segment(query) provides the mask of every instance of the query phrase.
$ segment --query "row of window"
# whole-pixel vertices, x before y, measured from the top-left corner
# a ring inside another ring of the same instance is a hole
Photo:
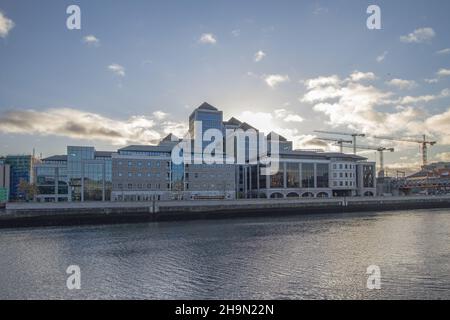
[[[342,187],[344,186],[348,186],[353,187],[354,185],[353,181],[333,181],[333,186],[337,187],[338,186]]]
[[[346,169],[354,169],[355,167],[355,165],[351,164],[333,164],[333,169],[339,169],[341,170]]]
[[[355,175],[351,172],[347,173],[349,172],[340,172],[339,174],[337,173],[333,173],[333,178],[353,178]]]
[[[153,177],[160,178],[162,174],[158,173],[149,173],[151,172],[145,173],[139,172],[135,173],[129,172],[127,174],[128,177]],[[118,177],[122,177],[125,175],[121,172],[118,172],[117,175]],[[170,174],[168,171],[166,174],[166,179],[168,179],[170,178]]]
[[[161,185],[160,183],[152,184],[151,183],[145,184],[140,183],[138,184],[134,184],[130,183],[126,185],[127,190],[128,189],[159,189],[157,190],[161,189]],[[117,188],[120,190],[124,189],[124,184],[119,183],[118,185],[117,183]],[[167,187],[167,189],[170,189],[170,185],[168,182]]]
[[[151,161],[126,161],[127,165],[130,167],[134,166],[141,167],[145,166],[150,167],[152,167],[153,166]],[[154,166],[159,167],[161,166],[161,161],[156,161],[154,164]],[[124,161],[118,161],[118,165],[120,166],[124,165]],[[170,162],[165,162],[167,168],[170,168]]]

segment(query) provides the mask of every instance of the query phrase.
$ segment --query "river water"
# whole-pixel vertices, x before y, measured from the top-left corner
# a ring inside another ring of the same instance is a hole
[[[450,299],[450,209],[408,211],[344,214],[307,215],[291,217],[176,222],[140,224],[0,230],[0,299],[130,299],[331,299]],[[66,285],[68,265],[79,265],[81,273],[81,290],[69,290]],[[381,289],[370,290],[366,287],[368,276],[366,272],[369,265],[377,265],[381,272]]]

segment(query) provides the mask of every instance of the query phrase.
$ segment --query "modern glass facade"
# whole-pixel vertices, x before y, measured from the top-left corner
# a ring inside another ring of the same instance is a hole
[[[107,156],[100,156],[96,157],[96,150],[92,147],[78,147],[69,146],[67,149],[67,169],[69,184],[69,193],[70,201],[107,201],[111,199],[112,179],[112,165],[111,158]]]
[[[286,176],[287,188],[299,188],[300,184],[300,180],[299,163],[295,163],[287,162],[286,165]]]
[[[302,177],[302,188],[314,188],[314,163],[302,163],[301,167]]]
[[[317,188],[328,188],[329,186],[329,164],[325,164],[320,163],[316,164],[317,184]]]
[[[270,188],[284,188],[284,169],[282,164],[281,163],[278,172],[275,174],[270,176]]]
[[[374,170],[374,166],[370,165],[363,165],[363,187],[366,188],[373,188],[375,183],[374,182],[375,173]]]
[[[15,200],[25,199],[25,194],[19,191],[19,185],[22,180],[28,183],[33,183],[33,175],[32,171],[33,163],[33,157],[30,155],[11,155],[6,157],[5,163],[10,165],[10,199]]]

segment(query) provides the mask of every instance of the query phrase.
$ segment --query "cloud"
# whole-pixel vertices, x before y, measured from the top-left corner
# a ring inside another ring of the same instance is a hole
[[[89,45],[91,45],[98,46],[99,44],[99,39],[93,35],[88,35],[84,37],[83,38],[83,42]]]
[[[433,29],[428,27],[426,28],[420,28],[415,30],[407,35],[403,36],[400,37],[400,40],[405,43],[419,43],[428,42],[433,38],[435,37],[435,33]]]
[[[415,136],[419,134],[426,134],[435,137],[441,144],[450,144],[450,108],[444,112],[432,115],[428,114],[427,109],[410,106],[418,102],[425,103],[441,98],[450,97],[450,89],[443,89],[439,94],[418,96],[410,96],[393,98],[393,93],[379,89],[374,86],[337,79],[330,82],[322,81],[330,77],[319,77],[304,82],[308,90],[299,100],[313,104],[313,110],[324,115],[328,118],[327,124],[333,127],[338,127],[360,132],[370,135]]]
[[[159,110],[154,112],[153,111],[153,115],[156,119],[161,120],[162,120],[168,117],[169,114]]]
[[[288,75],[273,74],[271,75],[266,75],[264,76],[264,80],[269,87],[274,88],[280,84],[285,82],[289,82],[290,80]]]
[[[118,64],[112,64],[108,66],[108,69],[114,73],[119,76],[125,76],[125,68],[122,66]]]
[[[446,54],[450,54],[450,48],[446,48],[441,50],[440,50],[436,52],[436,54],[440,54],[442,55]]]
[[[231,33],[234,37],[238,37],[240,36],[240,32],[242,32],[238,29],[234,29],[236,30],[232,30]]]
[[[382,54],[376,57],[376,61],[379,63],[380,63],[385,60],[386,57],[388,53],[388,51],[384,51]]]
[[[370,72],[366,72],[366,73],[358,71],[354,71],[350,76],[350,78],[351,80],[356,82],[364,80],[372,80],[376,79],[376,77],[374,73]]]
[[[278,109],[274,110],[275,117],[278,119],[280,119],[286,122],[303,122],[304,120],[300,115],[296,114],[290,112],[285,109]]]
[[[411,80],[407,80],[395,78],[388,81],[385,83],[391,86],[396,87],[400,89],[411,89],[416,87],[417,85],[417,83],[415,81]]]
[[[254,57],[254,61],[257,62],[261,61],[266,55],[267,54],[260,50],[256,53],[255,53]]]
[[[436,74],[441,77],[450,76],[450,69],[441,68]]]
[[[403,105],[408,104],[412,104],[428,102],[438,99],[443,98],[450,96],[450,90],[448,89],[443,89],[439,94],[435,95],[431,95],[413,96],[406,96],[396,101],[398,103]]]
[[[123,145],[132,143],[141,144],[153,144],[160,140],[163,136],[169,133],[173,133],[178,136],[183,136],[187,129],[186,125],[182,123],[170,121],[162,121],[156,117],[134,116],[126,120],[118,120],[109,118],[95,113],[87,112],[69,108],[54,108],[41,111],[30,110],[17,110],[6,112],[0,115],[0,132],[7,133],[38,135],[46,136],[51,135],[61,136],[76,139],[102,141],[110,143],[114,145]]]
[[[439,79],[435,78],[429,79],[427,78],[423,80],[425,81],[425,82],[429,84],[434,84],[439,82]]]
[[[432,133],[436,135],[442,137],[440,142],[446,144],[450,144],[450,107],[448,110],[440,114],[434,115],[426,119],[425,124],[427,129]]]
[[[8,35],[12,28],[14,28],[15,24],[12,20],[7,17],[0,11],[0,37],[4,38]]]
[[[450,162],[450,152],[441,152],[443,153],[439,153],[435,155],[435,159],[439,161],[448,162]]]
[[[217,40],[215,36],[211,33],[203,33],[199,39],[199,42],[203,44],[216,44],[217,42]]]

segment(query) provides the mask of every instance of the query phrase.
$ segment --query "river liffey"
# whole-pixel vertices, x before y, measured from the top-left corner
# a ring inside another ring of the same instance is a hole
[[[424,210],[347,214],[302,215],[289,217],[173,222],[160,223],[0,230],[0,299],[238,299],[450,299],[450,209]],[[372,265],[379,266],[381,273],[381,289],[368,290],[366,269]],[[81,289],[69,290],[65,282],[70,275],[65,272],[70,265],[80,266]]]

